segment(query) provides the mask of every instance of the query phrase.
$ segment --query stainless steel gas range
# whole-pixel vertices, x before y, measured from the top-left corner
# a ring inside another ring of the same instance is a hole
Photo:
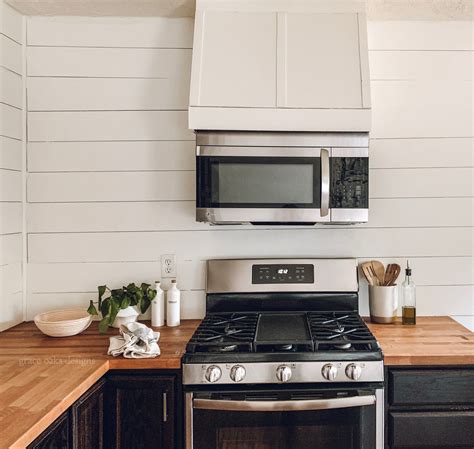
[[[206,316],[189,342],[183,360],[183,379],[186,397],[186,449],[305,449],[325,447],[333,449],[383,449],[384,423],[383,356],[379,345],[358,313],[358,282],[356,261],[352,259],[252,259],[248,260],[209,260],[207,266]]]

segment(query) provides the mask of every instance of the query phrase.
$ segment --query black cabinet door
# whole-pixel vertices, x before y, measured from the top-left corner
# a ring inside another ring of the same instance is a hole
[[[71,408],[73,440],[73,449],[104,449],[104,411],[105,389],[105,380],[100,380],[79,399]]]
[[[70,424],[69,411],[66,411],[37,438],[26,448],[29,449],[72,449],[72,442]]]
[[[175,449],[175,408],[174,410],[176,380],[175,376],[155,375],[128,375],[110,375],[107,380],[107,416],[106,447],[112,449]]]

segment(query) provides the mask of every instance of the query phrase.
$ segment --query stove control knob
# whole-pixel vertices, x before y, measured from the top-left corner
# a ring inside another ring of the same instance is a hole
[[[360,379],[362,373],[362,369],[361,366],[353,363],[347,366],[345,371],[348,378],[352,380],[356,381]]]
[[[213,365],[208,367],[206,371],[205,376],[208,382],[214,383],[218,381],[221,377],[222,373],[220,368],[217,366]]]
[[[292,376],[292,372],[291,368],[285,365],[282,365],[277,368],[276,375],[277,379],[281,382],[285,383],[289,381],[290,380]]]
[[[230,378],[235,382],[240,382],[245,378],[246,372],[245,368],[240,365],[236,365],[231,368],[230,373]]]
[[[327,364],[322,367],[322,375],[325,379],[329,381],[333,381],[335,380],[337,376],[338,370],[336,366],[332,364]]]

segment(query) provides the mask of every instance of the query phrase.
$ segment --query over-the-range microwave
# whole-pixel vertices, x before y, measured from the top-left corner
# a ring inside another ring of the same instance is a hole
[[[289,224],[300,225],[311,225],[317,223],[355,223],[368,221],[368,176],[369,172],[368,157],[369,133],[343,133],[231,132],[199,131],[196,135],[196,221],[218,224],[230,224],[245,223],[275,225]]]

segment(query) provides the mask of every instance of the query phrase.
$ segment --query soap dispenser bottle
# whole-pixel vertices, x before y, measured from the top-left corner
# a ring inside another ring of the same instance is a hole
[[[407,267],[405,271],[405,279],[401,286],[402,294],[402,324],[407,325],[416,325],[416,288],[415,284],[412,279],[412,271],[407,260]]]
[[[176,280],[172,280],[171,287],[167,291],[167,316],[166,323],[168,327],[174,327],[180,325],[180,292],[176,284]]]

